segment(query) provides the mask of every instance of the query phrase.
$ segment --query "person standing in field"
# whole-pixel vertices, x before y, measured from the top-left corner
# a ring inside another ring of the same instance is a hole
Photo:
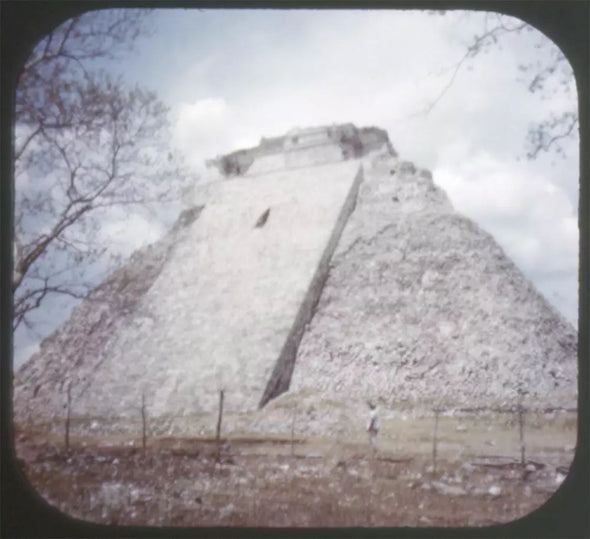
[[[369,416],[367,424],[367,430],[369,434],[369,438],[370,442],[373,452],[375,452],[377,448],[376,445],[376,441],[377,435],[379,431],[379,422],[378,409],[376,403],[370,400],[369,405]]]

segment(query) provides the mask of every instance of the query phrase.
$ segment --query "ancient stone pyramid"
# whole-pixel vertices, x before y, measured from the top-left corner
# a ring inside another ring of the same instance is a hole
[[[213,424],[219,389],[224,388],[227,423],[232,429],[281,431],[294,407],[324,411],[308,418],[321,432],[339,414],[356,414],[369,397],[392,409],[417,409],[503,406],[524,398],[537,408],[577,406],[577,334],[524,277],[489,234],[455,212],[443,191],[435,185],[429,172],[399,161],[384,130],[344,125],[294,130],[283,137],[262,140],[259,146],[210,160],[211,181],[195,187],[191,203],[165,238],[137,253],[73,311],[70,320],[42,343],[40,350],[15,375],[14,400],[16,421],[52,427],[63,416],[67,387],[71,384],[72,412],[80,429],[108,431],[134,428],[143,394],[155,431],[194,433]]]

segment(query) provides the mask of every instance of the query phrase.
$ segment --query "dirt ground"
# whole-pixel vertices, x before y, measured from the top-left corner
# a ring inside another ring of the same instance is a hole
[[[441,418],[437,429],[436,470],[433,458],[432,422],[428,419],[404,421],[389,426],[397,436],[380,439],[377,453],[373,455],[365,439],[228,438],[220,448],[213,439],[177,438],[150,438],[144,451],[141,439],[125,437],[72,437],[69,452],[64,449],[63,440],[21,431],[17,432],[17,455],[33,487],[51,504],[67,514],[87,521],[125,525],[181,526],[279,526],[296,527],[319,526],[482,526],[507,522],[525,515],[543,504],[559,486],[567,471],[574,453],[576,425],[575,416],[530,420],[526,433],[526,470],[521,467],[519,435],[513,424],[477,421],[477,425],[455,418]]]

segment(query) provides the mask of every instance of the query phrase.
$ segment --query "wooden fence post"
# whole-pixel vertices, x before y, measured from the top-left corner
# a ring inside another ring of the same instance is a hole
[[[291,429],[291,457],[295,456],[294,455],[294,438],[295,426],[296,414],[296,410],[294,410],[293,415]]]
[[[437,432],[438,428],[439,414],[440,410],[436,407],[434,410],[435,415],[435,419],[433,431],[433,457],[432,455],[433,463],[433,474],[436,474],[437,449]]]
[[[142,446],[144,454],[145,454],[146,449],[147,435],[147,426],[145,406],[145,393],[142,393],[142,403],[141,407],[142,421]]]
[[[519,402],[518,407],[518,413],[519,431],[520,443],[521,461],[521,465],[524,470],[526,463],[525,452],[524,429],[524,410],[521,402]]]
[[[72,383],[71,381],[68,383],[67,390],[66,418],[65,425],[65,442],[66,452],[69,452],[70,446],[70,442],[69,435],[70,427],[71,405],[71,387]]]
[[[219,462],[220,458],[220,437],[222,421],[223,408],[224,398],[224,391],[225,390],[221,389],[219,395],[219,407],[217,424],[216,431],[217,454],[216,458],[216,462]]]

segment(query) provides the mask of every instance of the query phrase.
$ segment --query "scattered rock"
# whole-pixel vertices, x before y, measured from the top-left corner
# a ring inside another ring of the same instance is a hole
[[[499,497],[502,493],[502,491],[500,487],[496,485],[493,485],[489,487],[488,491],[489,495],[495,498]]]
[[[466,490],[461,487],[447,484],[439,481],[433,481],[432,486],[436,491],[442,494],[449,496],[463,496],[467,494]]]
[[[464,472],[469,473],[473,472],[474,468],[474,466],[468,462],[466,462],[462,464],[461,468]]]
[[[449,482],[457,484],[458,483],[462,483],[463,481],[463,477],[459,474],[456,473],[454,476],[449,479]]]
[[[132,488],[130,492],[130,499],[131,503],[135,503],[140,500],[141,496],[141,494],[140,490],[136,488]]]
[[[567,476],[559,472],[557,472],[555,476],[555,477],[554,481],[556,485],[561,485],[561,484],[565,479],[566,477]]]
[[[230,516],[235,510],[235,506],[231,503],[222,508],[219,513],[220,519],[224,519]]]
[[[233,451],[233,446],[228,442],[224,442],[221,447],[221,451],[224,453],[232,453]]]

